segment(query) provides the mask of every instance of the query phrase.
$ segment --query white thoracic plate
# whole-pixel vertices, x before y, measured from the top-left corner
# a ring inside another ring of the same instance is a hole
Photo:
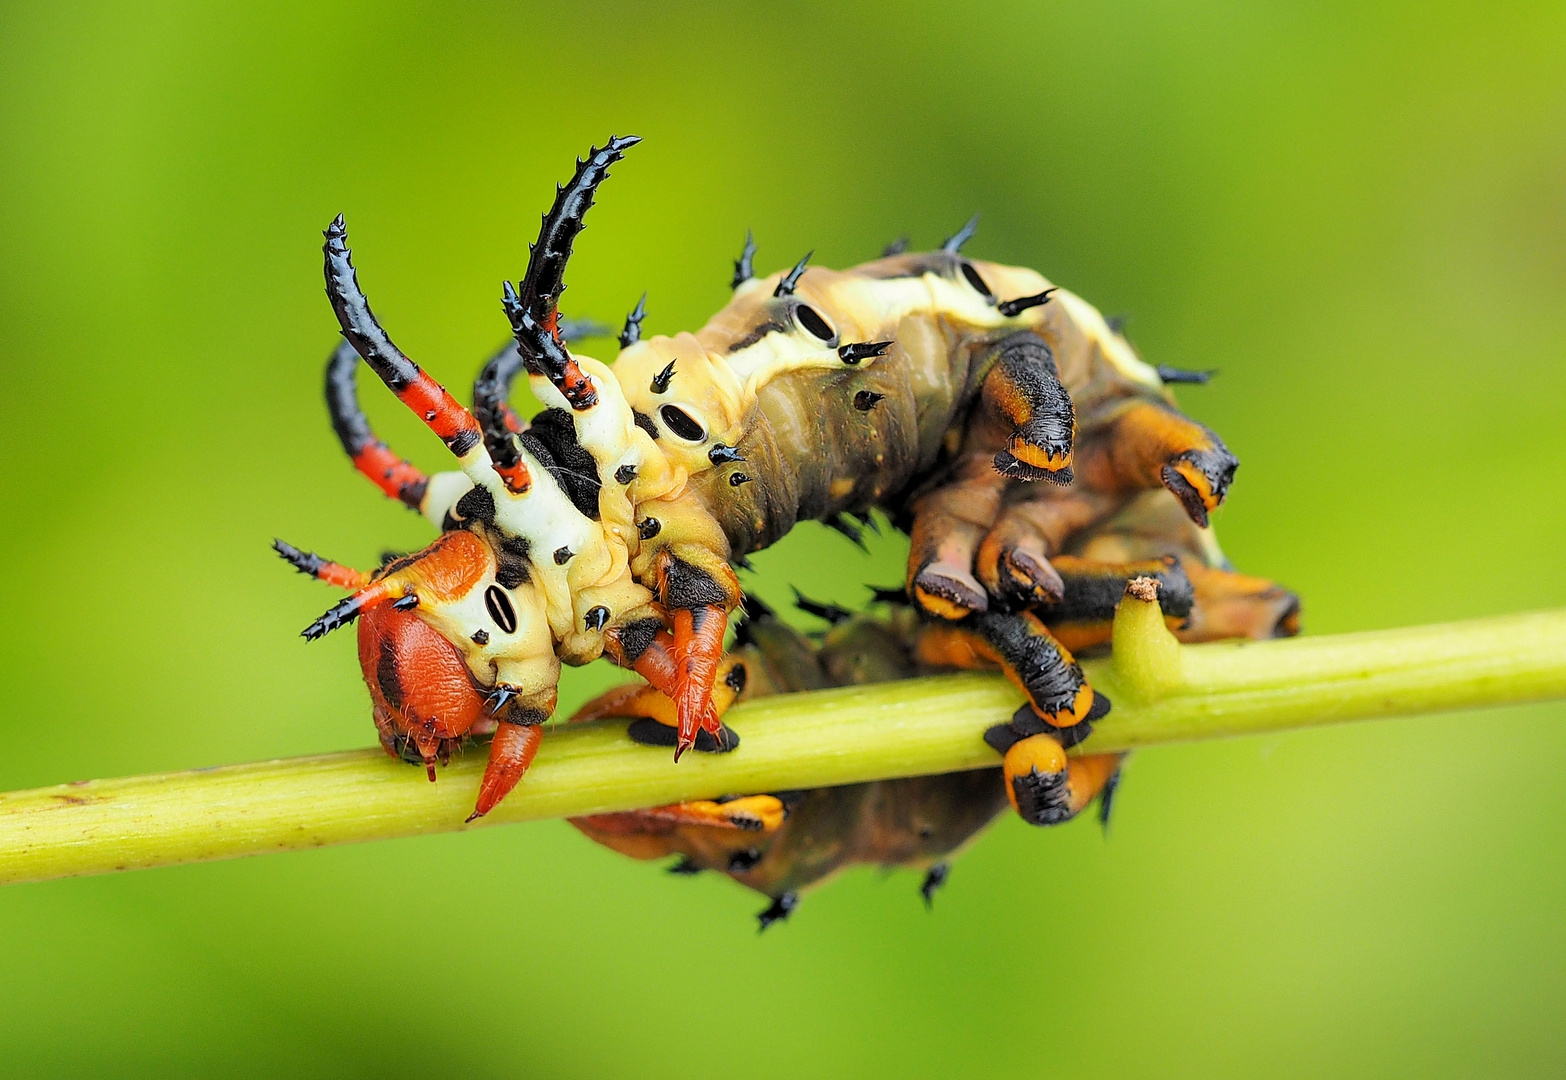
[[[530,375],[530,389],[545,407],[565,409],[571,417],[578,442],[594,459],[600,483],[600,516],[607,522],[627,527],[634,519],[634,508],[625,485],[615,476],[622,467],[629,466],[639,474],[662,471],[664,464],[652,439],[636,425],[633,410],[612,371],[604,364],[588,356],[573,353],[572,357],[593,385],[597,399],[594,405],[582,410],[573,409],[565,397],[544,375]],[[663,492],[642,492],[645,497]],[[613,536],[620,530],[610,529],[609,536]]]
[[[429,476],[424,498],[420,505],[420,513],[437,529],[442,529],[447,514],[465,494],[473,488],[473,482],[466,473],[455,471],[446,471]]]
[[[550,626],[558,638],[571,631],[575,623],[572,584],[573,570],[579,573],[589,569],[588,561],[607,556],[602,529],[577,510],[549,472],[520,444],[517,450],[533,481],[528,491],[520,496],[510,493],[498,479],[491,489],[496,508],[494,527],[503,534],[528,541],[530,553],[529,564],[542,588]],[[563,547],[578,555],[563,566],[556,565],[551,554]]]

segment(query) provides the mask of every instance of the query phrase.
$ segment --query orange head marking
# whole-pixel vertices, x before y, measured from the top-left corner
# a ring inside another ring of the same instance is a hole
[[[374,705],[374,713],[382,744],[391,755],[426,767],[433,781],[435,764],[449,759],[450,752],[484,715],[485,694],[476,686],[463,658],[449,642],[415,614],[385,605],[368,610],[358,622],[360,664]]]

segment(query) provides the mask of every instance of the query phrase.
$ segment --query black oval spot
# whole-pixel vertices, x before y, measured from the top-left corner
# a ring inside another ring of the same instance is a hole
[[[965,261],[961,263],[961,271],[964,277],[970,285],[987,298],[992,298],[994,294],[975,268],[969,263]]]
[[[833,329],[816,310],[807,305],[801,304],[795,310],[795,319],[808,333],[822,341],[831,341],[836,335]]]
[[[512,633],[516,631],[518,624],[517,615],[507,595],[497,585],[491,585],[486,589],[484,598],[487,611],[494,622],[503,632]]]
[[[685,411],[673,405],[662,405],[659,411],[660,418],[673,434],[682,439],[694,442],[699,442],[705,440],[705,433],[701,425]]]
[[[661,524],[659,520],[655,518],[649,517],[642,520],[638,525],[639,537],[644,540],[649,540],[657,536],[661,529]]]

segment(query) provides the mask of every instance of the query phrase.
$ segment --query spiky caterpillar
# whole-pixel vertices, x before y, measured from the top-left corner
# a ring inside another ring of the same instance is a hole
[[[366,680],[385,689],[387,726],[430,763],[463,728],[408,705],[422,677],[400,678],[390,624],[415,617],[448,641],[451,657],[424,649],[421,662],[468,675],[499,730],[491,761],[511,760],[485,789],[504,795],[537,744],[535,726],[553,707],[559,660],[583,662],[605,652],[667,689],[679,707],[679,749],[692,744],[698,728],[719,731],[710,696],[728,615],[740,596],[728,561],[773,541],[804,516],[832,519],[879,505],[914,522],[910,589],[924,608],[946,619],[967,619],[1024,685],[1040,716],[1059,728],[1077,724],[1101,707],[1070,656],[1035,619],[985,609],[1053,599],[1060,582],[1047,563],[1016,545],[988,576],[977,542],[1032,479],[1069,480],[1080,404],[1093,493],[1104,513],[1133,491],[1161,482],[1200,520],[1221,499],[1235,462],[1215,436],[1177,414],[1161,395],[1159,380],[1091,308],[1030,271],[965,260],[959,250],[967,229],[934,253],[893,257],[841,274],[804,265],[766,280],[750,276],[749,247],[736,276],[736,299],[700,332],[638,343],[640,305],[628,324],[615,370],[570,350],[557,331],[565,262],[594,190],[633,139],[590,153],[546,217],[525,278],[504,297],[518,347],[498,355],[479,378],[470,415],[394,346],[359,289],[340,217],[326,233],[327,289],[349,345],[446,442],[463,470],[425,480],[346,420],[337,427],[357,465],[384,489],[479,543],[441,542],[374,580],[311,628],[316,634],[384,604],[398,611],[360,624]],[[505,403],[511,379],[524,366],[554,419],[526,430]]]

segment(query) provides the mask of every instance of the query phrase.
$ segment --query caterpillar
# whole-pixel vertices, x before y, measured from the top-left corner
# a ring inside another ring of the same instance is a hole
[[[788,271],[757,277],[751,237],[735,266],[733,300],[698,332],[642,338],[643,303],[627,318],[614,368],[570,349],[558,309],[566,265],[599,185],[637,139],[624,136],[588,153],[546,214],[523,279],[502,289],[513,340],[480,371],[469,412],[393,344],[360,290],[341,215],[325,231],[326,290],[346,342],[330,360],[327,394],[337,433],[361,473],[444,531],[430,547],[364,575],[279,543],[278,551],[300,570],[352,592],[304,631],[310,639],[358,619],[362,665],[386,748],[433,771],[458,740],[493,728],[490,761],[474,816],[487,812],[525,773],[555,702],[560,665],[607,657],[637,672],[674,703],[675,759],[704,733],[719,750],[732,741],[712,700],[727,626],[742,597],[732,566],[812,517],[847,532],[878,507],[911,534],[906,591],[921,610],[1001,667],[1023,688],[1042,727],[1066,732],[1110,707],[1087,683],[1067,646],[1029,608],[1066,601],[1064,578],[1050,561],[1071,534],[1111,516],[1145,492],[1163,493],[1198,528],[1212,567],[1223,563],[1205,525],[1224,497],[1238,462],[1214,433],[1178,412],[1158,370],[1146,365],[1093,307],[1030,270],[974,260],[961,254],[973,221],[931,253],[894,253],[842,273],[798,262]],[[375,438],[352,396],[357,356],[447,444],[459,470],[426,477]],[[507,404],[512,382],[524,371],[546,411],[525,425]]]

